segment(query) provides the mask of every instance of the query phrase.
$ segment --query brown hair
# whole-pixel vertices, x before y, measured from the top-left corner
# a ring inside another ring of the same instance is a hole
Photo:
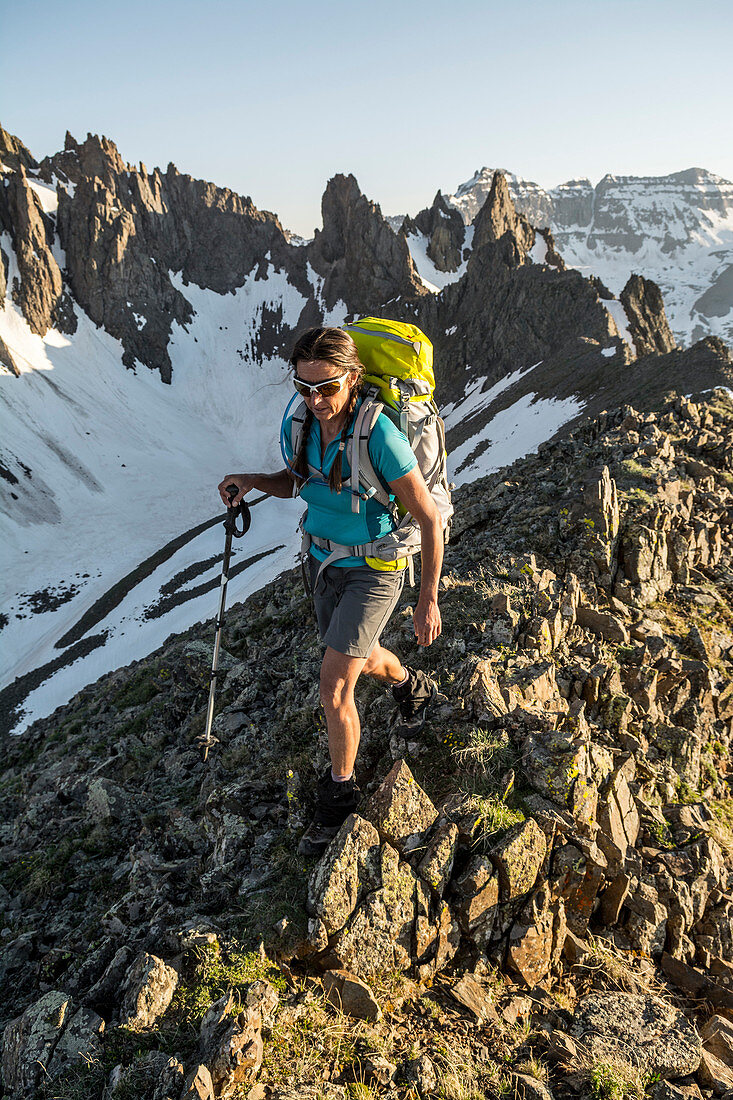
[[[297,339],[289,360],[294,372],[299,362],[323,361],[343,373],[351,372],[358,376],[352,386],[343,429],[341,434],[339,452],[332,465],[328,478],[329,488],[334,492],[340,492],[342,485],[342,455],[350,423],[361,388],[364,371],[356,346],[351,336],[342,329],[333,327],[316,327],[306,331]],[[300,444],[292,463],[292,471],[305,482],[309,475],[306,453],[307,442],[314,415],[306,404],[306,414]]]

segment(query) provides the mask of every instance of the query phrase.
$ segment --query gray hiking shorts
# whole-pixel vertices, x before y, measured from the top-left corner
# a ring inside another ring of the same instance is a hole
[[[351,567],[327,566],[316,583],[316,578],[320,563],[309,553],[309,572],[319,632],[323,643],[344,655],[365,658],[370,655],[395,607],[403,588],[406,570],[383,572],[377,571],[366,565]]]

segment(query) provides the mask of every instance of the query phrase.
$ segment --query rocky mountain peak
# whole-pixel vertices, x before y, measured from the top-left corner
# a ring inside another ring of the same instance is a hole
[[[51,181],[53,175],[64,177],[75,184],[79,183],[82,178],[98,179],[107,187],[113,190],[120,175],[128,170],[114,142],[104,136],[95,135],[88,133],[85,141],[81,144],[67,131],[65,137],[64,151],[42,159],[40,166],[40,176],[47,181]]]
[[[520,264],[534,243],[535,233],[525,216],[518,213],[512,200],[504,173],[496,171],[494,175],[489,194],[474,221],[474,234],[473,247],[475,252],[490,242],[497,242],[503,238],[506,233],[511,233],[517,246]]]
[[[0,124],[0,173],[7,171],[16,171],[20,169],[37,169],[37,163],[28,149],[18,138],[4,130]]]
[[[313,241],[308,248],[308,257],[315,271],[324,278],[323,300],[330,309],[340,299],[356,312],[364,312],[398,297],[415,299],[426,293],[420,282],[404,238],[395,234],[382,214],[380,207],[363,195],[354,176],[337,174],[328,183],[322,199],[323,230],[317,230]]]
[[[9,233],[13,243],[19,274],[13,281],[11,291],[14,301],[21,309],[32,332],[43,337],[52,326],[68,333],[75,331],[76,323],[72,304],[64,288],[62,276],[52,250],[54,230],[52,218],[44,212],[39,198],[27,178],[25,160],[19,156],[18,169],[8,175],[4,187],[0,188],[0,226]],[[6,281],[6,265],[3,257],[1,283]]]
[[[414,219],[407,217],[404,221],[401,231],[406,237],[416,234],[422,234],[427,240],[426,254],[440,271],[454,272],[460,267],[463,257],[462,250],[466,235],[463,220],[457,210],[448,206],[441,192],[438,190],[431,206],[421,211]]]

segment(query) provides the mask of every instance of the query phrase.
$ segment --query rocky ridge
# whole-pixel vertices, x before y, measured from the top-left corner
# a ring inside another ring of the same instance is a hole
[[[413,230],[427,235],[427,251],[439,267],[458,270],[464,260],[465,230],[457,213],[438,195],[432,207],[395,235],[378,207],[361,193],[353,176],[336,175],[328,184],[322,202],[323,227],[306,246],[292,245],[275,215],[257,210],[249,198],[184,175],[171,165],[164,171],[125,164],[113,142],[90,134],[81,144],[67,133],[64,150],[39,164],[18,155],[19,142],[3,131],[0,137],[4,187],[0,189],[0,224],[16,253],[18,273],[11,291],[33,332],[43,336],[51,326],[73,333],[76,306],[123,344],[125,365],[146,364],[171,381],[169,345],[173,325],[190,324],[193,308],[185,296],[188,283],[223,294],[280,271],[304,302],[295,324],[276,303],[263,308],[253,340],[242,351],[243,364],[277,354],[285,360],[295,331],[338,315],[338,321],[368,312],[415,320],[432,335],[447,387],[478,376],[491,382],[509,372],[577,353],[577,339],[586,340],[585,361],[615,376],[619,371],[601,354],[618,345],[624,363],[644,354],[668,351],[673,345],[661,297],[648,282],[643,293],[626,289],[627,298],[644,299],[644,340],[637,343],[636,313],[629,317],[629,332],[620,330],[622,307],[602,285],[566,270],[548,230],[537,231],[515,208],[506,178],[498,172],[476,217],[466,273],[437,296],[426,291],[411,258],[405,234]],[[58,209],[44,210],[33,185],[36,178],[56,190]]]
[[[618,292],[633,271],[661,284],[677,337],[686,345],[709,333],[731,342],[733,298],[732,285],[733,183],[702,169],[693,168],[661,177],[604,176],[594,188],[588,179],[570,180],[549,191],[508,171],[506,175],[513,203],[535,225],[550,228],[567,263],[595,273]],[[441,196],[446,203],[461,214],[467,225],[473,221],[490,191],[495,170],[484,167],[452,194]]]
[[[364,718],[360,766],[365,799],[318,864],[304,867],[294,851],[326,749],[316,701],[320,646],[306,626],[307,603],[291,574],[227,613],[223,684],[214,728],[219,741],[205,766],[196,744],[205,716],[211,623],[172,639],[154,657],[107,676],[5,750],[0,859],[3,1081],[6,1097],[84,1096],[293,1098],[395,1095],[399,1097],[517,1096],[724,1097],[733,1086],[733,806],[731,795],[733,620],[733,401],[718,390],[699,404],[676,398],[656,411],[607,411],[510,468],[458,492],[455,536],[448,548],[441,600],[445,633],[416,661],[438,679],[443,697],[426,738],[407,744],[391,724],[386,698],[373,686],[359,696]],[[411,629],[408,589],[384,641],[403,652]]]

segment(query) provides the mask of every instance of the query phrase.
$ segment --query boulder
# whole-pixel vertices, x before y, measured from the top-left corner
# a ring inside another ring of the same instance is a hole
[[[733,1066],[733,1021],[721,1015],[714,1015],[706,1023],[700,1031],[704,1049],[726,1064]]]
[[[311,875],[308,888],[308,908],[329,936],[343,928],[363,895],[379,885],[379,867],[380,839],[374,825],[353,813],[346,820]]]
[[[607,1059],[614,1056],[644,1067],[651,1074],[657,1073],[664,1078],[674,1079],[695,1072],[700,1064],[702,1045],[699,1034],[693,1025],[680,1011],[658,997],[651,995],[605,992],[592,994],[582,999],[576,1007],[571,1034],[583,1043],[591,1057]]]
[[[412,939],[415,916],[417,877],[409,865],[400,861],[398,854],[389,844],[385,844],[380,853],[379,877],[381,886],[366,895],[346,925],[333,940],[331,946],[341,968],[349,970],[367,981],[383,971],[406,971],[411,964]]]
[[[578,625],[594,633],[599,635],[607,641],[628,644],[629,640],[628,630],[622,621],[616,616],[609,612],[603,612],[590,607],[578,606],[576,613],[576,621]]]
[[[206,1065],[201,1064],[191,1071],[185,1080],[180,1096],[180,1100],[215,1100],[215,1093],[211,1073]]]
[[[451,822],[446,822],[438,826],[429,841],[424,855],[417,868],[417,873],[431,888],[438,897],[442,897],[452,872],[456,849],[459,835],[457,826]]]
[[[171,1001],[178,982],[178,972],[156,956],[143,952],[137,958],[130,968],[123,989],[121,1023],[127,1026],[150,1027],[167,1009]]]
[[[698,1073],[698,1077],[703,1087],[711,1090],[718,1096],[728,1093],[729,1090],[733,1090],[733,1064],[725,1062],[707,1050],[703,1048]]]
[[[346,970],[329,970],[321,977],[327,1001],[346,1014],[356,1018],[377,1021],[381,1019],[382,1011],[369,986],[354,974]]]
[[[72,1001],[68,995],[59,991],[50,991],[25,1010],[22,1015],[7,1025],[3,1035],[2,1064],[2,1077],[5,1087],[13,1097],[24,1098],[33,1096],[51,1061],[52,1055],[71,1013]]]
[[[400,853],[414,845],[407,844],[420,834],[427,832],[437,819],[438,813],[432,802],[416,781],[404,760],[398,760],[381,785],[369,800],[364,815],[376,828],[381,839],[389,843]]]
[[[402,1071],[403,1079],[405,1084],[414,1086],[421,1097],[433,1092],[437,1085],[437,1075],[431,1058],[425,1053],[403,1064]]]
[[[463,874],[454,881],[453,888],[458,900],[454,907],[460,924],[465,933],[469,935],[479,927],[486,925],[490,918],[493,922],[493,912],[498,904],[500,890],[498,874],[491,859],[484,856],[477,856],[471,859]]]
[[[596,840],[609,861],[621,863],[625,860],[629,848],[633,848],[637,841],[640,825],[639,815],[627,781],[623,771],[619,770],[611,777],[603,797],[599,800],[597,817],[599,828]]]
[[[184,1067],[177,1057],[173,1056],[166,1063],[159,1072],[152,1095],[152,1100],[169,1100],[180,1097],[185,1079]]]
[[[470,973],[465,973],[450,986],[448,992],[455,1001],[470,1012],[481,1025],[489,1022],[498,1022],[498,1015],[488,992]]]
[[[105,1022],[97,1013],[82,1006],[73,1014],[55,1046],[51,1060],[48,1066],[48,1076],[51,1078],[63,1075],[71,1070],[78,1070],[80,1065],[98,1057],[102,1050],[102,1037],[105,1027]]]
[[[530,1075],[518,1073],[514,1073],[512,1077],[514,1085],[514,1095],[517,1100],[553,1100],[553,1094],[549,1087],[540,1080]]]
[[[263,1042],[261,1034],[261,1017],[256,1008],[247,1008],[233,1017],[229,1017],[218,1031],[215,1044],[209,1048],[207,1059],[217,1100],[225,1100],[239,1090],[244,1085],[253,1083],[261,1066],[263,1054]]]
[[[535,883],[537,876],[545,858],[547,847],[545,835],[532,817],[523,823],[512,828],[501,841],[489,850],[488,857],[497,869],[502,893],[502,900],[511,900],[529,891]]]
[[[472,656],[467,661],[458,686],[460,699],[476,720],[480,722],[492,721],[508,713],[508,708],[498,681],[496,668],[490,660]]]

